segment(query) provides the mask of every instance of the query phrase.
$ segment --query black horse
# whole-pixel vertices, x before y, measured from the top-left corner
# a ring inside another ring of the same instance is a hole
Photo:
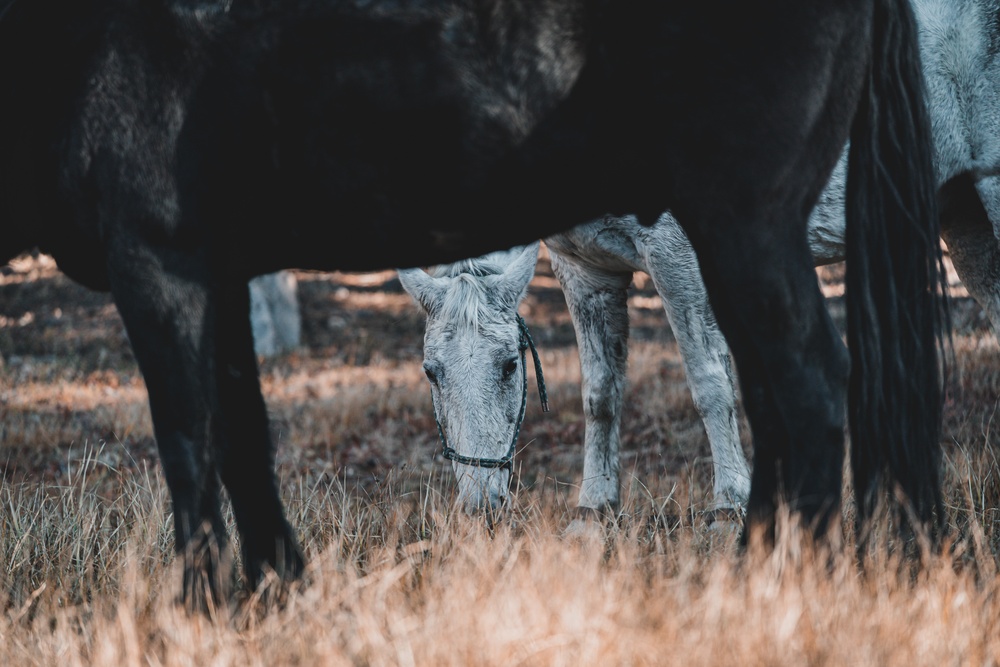
[[[848,358],[825,310],[806,242],[806,219],[845,142],[851,138],[849,297],[852,363],[850,411],[855,481],[867,513],[883,478],[902,487],[920,521],[929,520],[940,503],[937,477],[940,394],[937,359],[939,275],[934,182],[915,28],[906,0],[781,0],[730,2],[619,0],[12,0],[0,20],[0,262],[34,246],[53,255],[64,272],[84,285],[112,291],[146,382],[158,446],[172,496],[177,548],[185,559],[185,594],[221,584],[227,538],[220,512],[221,485],[232,499],[247,574],[253,584],[269,566],[287,580],[300,576],[304,562],[278,496],[248,317],[248,278],[282,268],[361,270],[438,263],[536,239],[604,215],[634,213],[649,224],[669,208],[684,226],[697,251],[714,310],[735,356],[756,446],[748,525],[772,531],[776,504],[785,499],[822,536],[839,506]]]

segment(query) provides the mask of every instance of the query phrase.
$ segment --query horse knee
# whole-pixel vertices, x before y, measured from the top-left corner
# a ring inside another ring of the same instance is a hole
[[[621,397],[619,392],[608,391],[605,386],[600,390],[594,390],[586,391],[583,399],[584,413],[588,422],[609,423],[614,422],[620,412]]]
[[[694,383],[690,383],[693,403],[698,414],[704,419],[716,418],[721,415],[727,418],[732,414],[735,408],[735,396],[732,382],[721,382],[716,378],[711,378],[702,380],[698,389],[694,389]]]
[[[703,418],[722,413],[729,415],[735,408],[735,381],[727,349],[718,354],[705,355],[700,359],[693,359],[688,362],[685,368],[692,397],[696,409]]]

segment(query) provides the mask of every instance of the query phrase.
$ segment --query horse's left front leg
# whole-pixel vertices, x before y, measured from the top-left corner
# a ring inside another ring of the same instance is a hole
[[[204,607],[207,597],[220,604],[227,599],[231,569],[227,533],[220,507],[220,488],[212,445],[214,401],[210,378],[211,358],[205,344],[210,337],[212,307],[205,264],[201,259],[150,245],[130,235],[119,234],[109,238],[108,261],[111,290],[146,384],[158,451],[171,496],[176,549],[185,569],[182,595],[186,603],[195,608]]]
[[[222,278],[207,249],[179,250],[121,234],[109,242],[109,263],[112,291],[146,382],[157,441],[174,505],[177,550],[185,560],[185,598],[196,602],[206,584],[217,601],[225,598],[228,541],[219,506],[219,477],[229,492],[240,535],[245,568],[252,586],[260,581],[265,564],[287,579],[297,577],[303,569],[302,559],[283,512],[276,485],[266,410],[260,391],[249,319],[249,296],[246,282]]]
[[[579,507],[613,515],[619,508],[620,463],[619,458],[620,426],[626,380],[629,324],[627,309],[627,288],[631,281],[632,274],[606,273],[582,268],[551,251],[552,270],[562,285],[576,333],[581,365],[583,404],[585,419],[585,447],[583,476],[578,503]]]

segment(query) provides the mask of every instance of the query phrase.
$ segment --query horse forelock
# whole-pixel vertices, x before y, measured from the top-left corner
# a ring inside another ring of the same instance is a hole
[[[502,275],[504,267],[495,261],[479,259],[472,259],[437,267],[433,272],[434,277],[446,277],[452,279],[438,308],[437,315],[452,324],[477,330],[487,323],[497,321],[499,312],[507,305],[499,302],[494,291],[490,289],[490,277]]]
[[[463,275],[467,275],[478,278],[494,275],[499,275],[503,273],[504,268],[500,263],[489,258],[475,258],[458,261],[450,264],[439,265],[432,272],[433,277],[444,277],[455,278]]]

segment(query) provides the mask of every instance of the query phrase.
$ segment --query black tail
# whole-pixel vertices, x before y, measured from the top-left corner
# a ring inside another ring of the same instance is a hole
[[[847,187],[847,312],[851,370],[848,402],[854,484],[861,527],[870,519],[882,489],[903,491],[916,520],[934,532],[942,516],[939,476],[943,365],[938,356],[948,324],[944,297],[932,143],[914,18],[908,0],[876,0],[873,23],[873,47],[868,79],[852,129]]]

